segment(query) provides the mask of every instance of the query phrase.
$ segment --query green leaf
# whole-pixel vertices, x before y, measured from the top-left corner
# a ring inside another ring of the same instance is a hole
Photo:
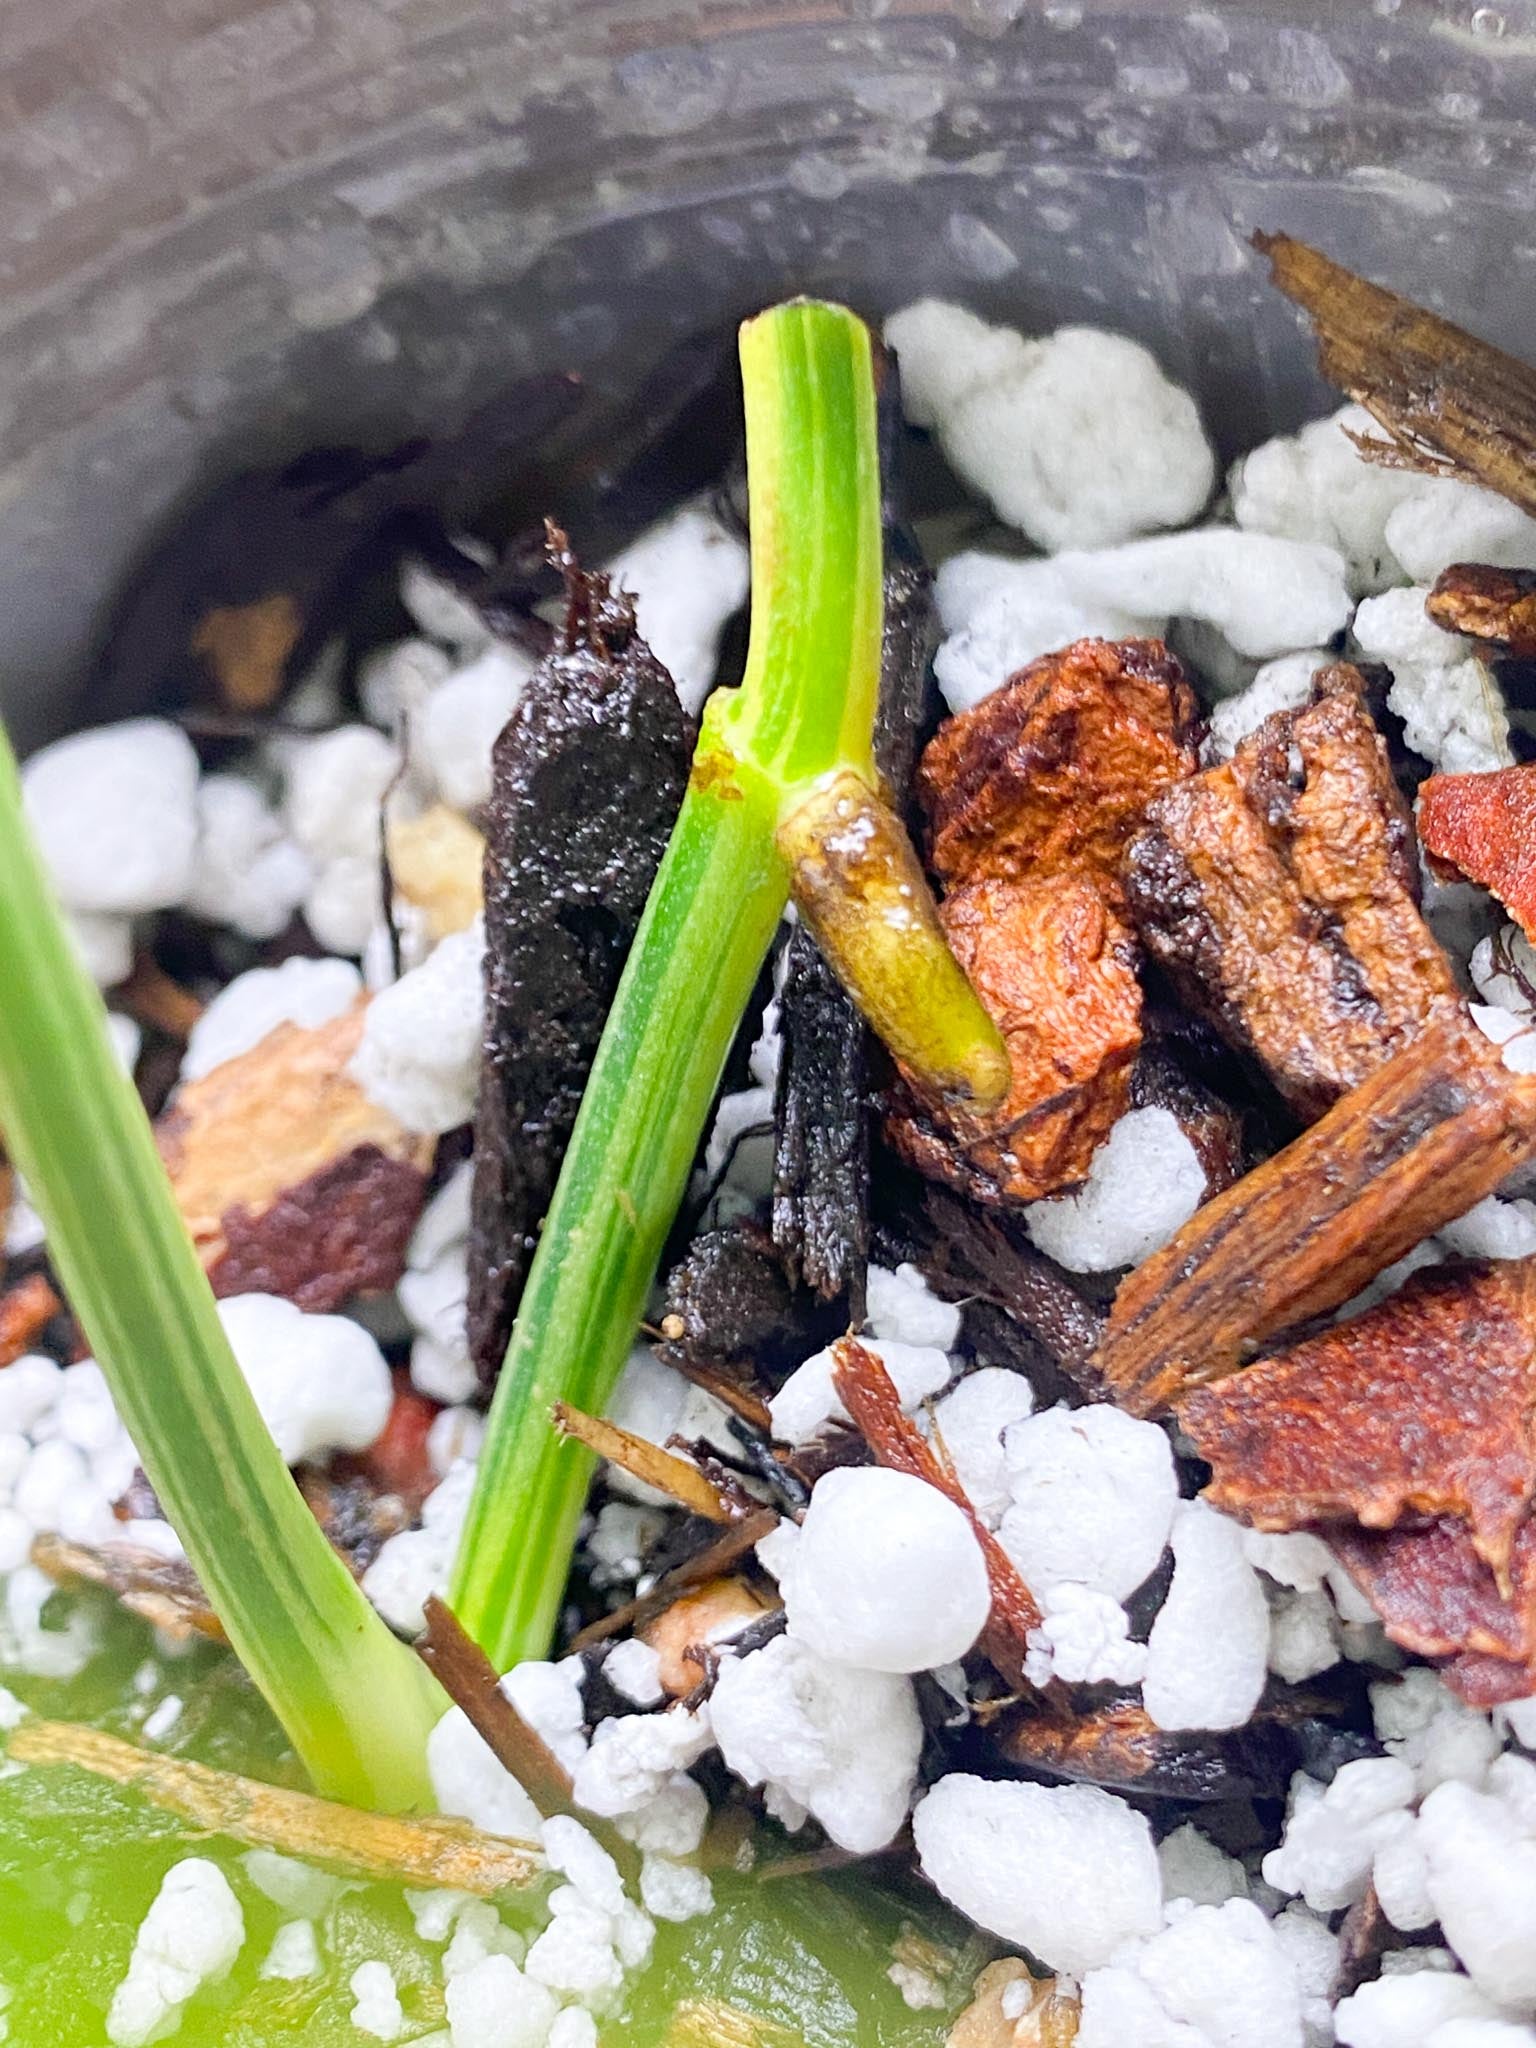
[[[102,1001],[77,959],[26,825],[15,758],[0,731],[0,1131],[47,1229],[49,1253],[155,1488],[241,1660],[272,1706],[318,1787],[330,1797],[398,1810],[430,1801],[423,1745],[445,1702],[420,1661],[388,1632],[326,1540],[293,1483],[225,1337],[212,1294],[174,1200],[146,1115],[110,1044]]]

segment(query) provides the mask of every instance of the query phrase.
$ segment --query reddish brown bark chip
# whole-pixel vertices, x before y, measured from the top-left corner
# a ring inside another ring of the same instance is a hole
[[[1472,1704],[1483,1708],[1536,1693],[1536,1523],[1524,1521],[1514,1543],[1509,1597],[1504,1597],[1489,1566],[1480,1558],[1465,1524],[1446,1518],[1428,1524],[1382,1532],[1350,1528],[1324,1531],[1336,1555],[1380,1615],[1389,1639],[1419,1656],[1448,1660],[1442,1668],[1446,1683]]]
[[[1419,829],[1423,845],[1433,857],[1496,894],[1530,939],[1536,940],[1536,762],[1479,773],[1433,776],[1423,785],[1419,797]]]
[[[929,820],[931,865],[945,883],[953,885],[979,873],[1017,878],[1074,872],[1095,874],[1115,892],[1121,851],[1151,796],[1196,767],[1192,736],[1197,707],[1178,663],[1159,640],[1083,640],[1032,663],[975,706],[947,721],[925,751],[917,771],[916,790]]]
[[[1512,1073],[1460,1005],[1445,1005],[1422,1031],[1300,1138],[1200,1208],[1183,1229],[1121,1282],[1094,1364],[1113,1397],[1135,1414],[1155,1413],[1175,1401],[1193,1384],[1217,1378],[1240,1364],[1244,1347],[1342,1304],[1411,1247],[1472,1206],[1536,1153],[1536,1078]]]
[[[1536,1481],[1536,1260],[1520,1260],[1422,1272],[1372,1311],[1185,1397],[1178,1411],[1181,1425],[1214,1471],[1206,1499],[1258,1529],[1281,1531],[1340,1519],[1383,1530],[1411,1517],[1454,1517],[1469,1526],[1478,1555],[1502,1577]]]
[[[1360,672],[1341,664],[1321,671],[1309,706],[1270,717],[1223,765],[1177,782],[1153,800],[1125,855],[1124,880],[1134,924],[1186,1003],[1258,1064],[1302,1118],[1318,1117],[1420,1029],[1434,1004],[1456,992],[1454,972],[1417,909],[1413,825],[1391,773],[1386,747],[1366,708]]]
[[[986,1202],[1029,1202],[1083,1180],[1094,1151],[1129,1104],[1131,1072],[1140,1044],[1141,989],[1135,973],[1136,945],[1092,878],[1060,873],[1028,881],[979,876],[956,889],[940,906],[940,918],[953,950],[1004,1037],[1012,1070],[1012,1087],[1000,1111],[985,1119],[906,1099],[888,1130],[895,1149],[923,1172]]]
[[[1493,644],[1490,650],[1520,660],[1536,659],[1536,572],[1526,569],[1505,569],[1479,564],[1454,564],[1442,572],[1426,600],[1425,609],[1431,619],[1445,630]]]
[[[157,1136],[179,1206],[218,1294],[265,1291],[284,1295],[308,1311],[330,1310],[354,1294],[393,1286],[403,1268],[406,1245],[424,1199],[434,1141],[409,1133],[387,1112],[372,1103],[346,1069],[360,1036],[365,1004],[311,1031],[283,1024],[252,1049],[183,1087],[157,1125]]]
[[[29,1351],[52,1319],[64,1305],[44,1274],[35,1272],[26,1276],[0,1296],[0,1368],[9,1365]]]
[[[882,1360],[851,1336],[834,1344],[834,1384],[840,1399],[880,1465],[917,1477],[947,1496],[967,1517],[982,1549],[992,1595],[991,1615],[978,1644],[1008,1685],[1030,1690],[1022,1674],[1029,1632],[1040,1625],[1040,1608],[1010,1557],[977,1515],[958,1479],[901,1405],[900,1398]]]

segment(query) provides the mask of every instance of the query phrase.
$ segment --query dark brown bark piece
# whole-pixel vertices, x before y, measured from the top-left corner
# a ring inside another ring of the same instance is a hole
[[[980,874],[1021,879],[1063,874],[1090,875],[1115,896],[1122,851],[1151,797],[1195,768],[1192,736],[1197,707],[1179,664],[1159,640],[1111,642],[1089,639],[1033,662],[971,709],[949,719],[925,751],[917,774],[917,792],[928,820],[931,865],[948,887]]]
[[[1364,1897],[1348,1909],[1339,1928],[1339,1961],[1328,1993],[1333,2004],[1349,1996],[1364,1983],[1378,1976],[1382,1956],[1397,1943],[1397,1932],[1386,1918],[1373,1882],[1368,1882]]]
[[[1536,514],[1536,370],[1394,292],[1367,282],[1315,249],[1288,236],[1258,233],[1253,245],[1270,260],[1273,283],[1307,313],[1317,333],[1321,374],[1371,412],[1391,437],[1386,456],[1400,465],[1471,476],[1531,514]]]
[[[1250,1526],[1275,1532],[1343,1520],[1380,1530],[1421,1517],[1453,1517],[1469,1525],[1478,1554],[1502,1575],[1536,1483],[1536,1260],[1510,1260],[1423,1271],[1369,1312],[1186,1396],[1177,1409],[1180,1425],[1214,1472],[1204,1498]]]
[[[1190,1386],[1233,1370],[1246,1346],[1343,1303],[1417,1242],[1466,1210],[1536,1153],[1536,1077],[1513,1074],[1460,1004],[1445,1004],[1418,1034],[1293,1143],[1201,1208],[1172,1240],[1127,1277],[1118,1291],[1095,1364],[1117,1401],[1139,1415],[1163,1410]]]
[[[492,791],[485,822],[486,1017],[481,1081],[476,1111],[467,1323],[470,1354],[487,1390],[500,1369],[523,1284],[612,998],[686,786],[694,735],[669,676],[636,631],[632,602],[600,576],[584,574],[565,551],[566,611],[554,648],[532,677],[494,748]]]
[[[1536,571],[1460,562],[1442,571],[1425,602],[1426,613],[1441,629],[1492,644],[1489,653],[1521,660],[1536,659]]]
[[[499,1676],[489,1658],[467,1634],[449,1607],[434,1595],[425,1604],[426,1628],[421,1654],[447,1693],[545,1818],[575,1814],[570,1773],[501,1689]]]
[[[1104,1329],[1104,1312],[1083,1297],[1062,1270],[1030,1243],[1018,1221],[999,1211],[979,1208],[946,1189],[892,1173],[881,1176],[884,1195],[877,1244],[887,1263],[915,1262],[935,1292],[949,1300],[980,1303],[995,1309],[1011,1340],[1004,1363],[1027,1374],[1043,1402],[1054,1401],[1064,1392],[1091,1399],[1105,1399],[1105,1389],[1093,1363]],[[977,1313],[973,1308],[965,1319],[969,1336]],[[991,1349],[977,1338],[978,1347],[991,1363]]]
[[[396,1283],[404,1270],[407,1247],[425,1196],[427,1177],[421,1167],[367,1144],[282,1192],[261,1212],[237,1204],[221,1217],[225,1251],[208,1269],[214,1294],[223,1297],[255,1292],[281,1294],[308,1312],[327,1313],[358,1294],[383,1291]]]
[[[1422,1025],[1432,1004],[1456,992],[1453,970],[1418,911],[1413,824],[1391,773],[1386,747],[1366,708],[1364,680],[1342,663],[1320,671],[1308,706],[1272,716],[1222,764],[1176,784],[1154,800],[1126,853],[1124,879],[1136,930],[1183,1000],[1259,1066],[1299,1116],[1310,1121],[1324,1112]]]
[[[1105,1704],[1043,1712],[1031,1704],[1004,1715],[988,1732],[988,1748],[1014,1771],[1049,1780],[1092,1783],[1126,1792],[1197,1802],[1281,1796],[1298,1761],[1297,1746],[1289,1730],[1273,1721],[1257,1718],[1242,1729],[1218,1734],[1195,1731],[1165,1731],[1153,1724],[1138,1698],[1128,1696]]]

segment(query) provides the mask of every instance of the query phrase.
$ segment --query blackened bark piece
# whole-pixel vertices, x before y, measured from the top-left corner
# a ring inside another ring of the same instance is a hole
[[[776,1103],[772,1233],[794,1276],[826,1301],[848,1295],[852,1322],[861,1321],[869,1239],[869,1077],[872,1037],[808,933],[797,929],[789,941],[779,1013],[782,1047]],[[905,806],[921,739],[936,720],[939,706],[931,668],[940,633],[929,571],[903,516],[900,495],[901,396],[893,358],[880,358],[880,419],[884,548],[882,666],[875,734],[876,764],[898,810]]]
[[[1412,821],[1391,774],[1386,748],[1366,708],[1364,679],[1342,663],[1321,671],[1308,706],[1271,717],[1225,763],[1176,784],[1156,799],[1126,853],[1123,879],[1141,938],[1185,1002],[1256,1063],[1304,1120],[1319,1116],[1420,1028],[1434,1003],[1456,992],[1455,974],[1418,910]]]
[[[687,1366],[750,1366],[757,1377],[774,1387],[819,1345],[838,1334],[839,1317],[820,1301],[809,1301],[793,1287],[770,1234],[748,1221],[706,1233],[694,1240],[667,1278],[667,1341],[661,1356]]]
[[[587,575],[565,552],[566,611],[554,648],[535,672],[494,748],[492,792],[485,819],[486,1020],[480,1091],[476,1111],[467,1323],[471,1355],[486,1389],[499,1371],[526,1274],[613,995],[687,783],[694,734],[669,676],[636,631],[633,605],[600,575]]]
[[[1421,1517],[1451,1516],[1468,1524],[1478,1553],[1498,1573],[1507,1573],[1514,1538],[1536,1488],[1536,1259],[1441,1267],[1419,1274],[1372,1310],[1191,1394],[1179,1405],[1179,1423],[1214,1473],[1205,1497],[1224,1512],[1265,1531],[1287,1531],[1342,1520],[1380,1529]]]
[[[827,1300],[861,1288],[868,1252],[868,1190],[867,1029],[808,932],[798,928],[789,939],[780,1008],[781,1056],[777,1090],[772,1225],[774,1240],[809,1288]]]
[[[1137,1415],[1159,1412],[1192,1385],[1233,1370],[1248,1345],[1340,1305],[1415,1244],[1492,1191],[1536,1152],[1536,1078],[1512,1073],[1460,1004],[1447,1004],[1405,1046],[1296,1141],[1200,1208],[1171,1241],[1129,1274],[1118,1291],[1096,1365],[1115,1400]]]

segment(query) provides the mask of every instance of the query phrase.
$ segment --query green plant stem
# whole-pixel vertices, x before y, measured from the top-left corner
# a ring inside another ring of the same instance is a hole
[[[879,480],[870,335],[844,308],[797,301],[746,323],[741,338],[752,534],[752,639],[743,687],[710,700],[689,788],[612,1007],[533,1264],[493,1403],[449,1598],[456,1615],[500,1669],[548,1652],[594,1458],[556,1432],[551,1413],[557,1400],[596,1414],[606,1407],[636,1331],[663,1242],[680,1202],[731,1043],[788,896],[788,868],[774,841],[781,818],[820,777],[846,767],[873,781],[872,732],[879,678],[881,599]]]
[[[879,691],[882,618],[880,486],[872,348],[868,330],[844,308],[800,300],[745,323],[740,340],[746,419],[752,562],[752,634],[742,687],[710,699],[687,793],[608,1017],[498,1382],[449,1596],[458,1620],[500,1669],[549,1650],[594,1457],[553,1425],[556,1403],[600,1415],[608,1404],[631,1344],[742,1014],[790,892],[790,854],[804,867],[805,839],[785,825],[844,829],[823,799],[832,787],[860,789],[879,808],[872,735]],[[836,957],[874,1021],[902,1022],[901,1050],[944,1064],[934,1086],[996,1101],[1006,1085],[1006,1054],[996,1030],[946,948],[912,849],[897,872],[890,840],[901,828],[887,817],[885,896],[844,861],[822,891],[849,940]],[[924,972],[904,976],[882,929],[899,907],[907,965],[919,953]],[[927,1004],[945,1008],[942,1029],[909,1014]]]
[[[528,1281],[497,1388],[449,1599],[460,1620],[500,1669],[548,1650],[564,1593],[575,1533],[596,1461],[580,1443],[559,1435],[551,1419],[557,1401],[600,1414],[609,1400],[639,1323],[660,1250],[682,1197],[726,1055],[787,898],[787,874],[771,843],[776,807],[761,789],[747,794],[694,782],[689,791],[615,1002]]]
[[[278,1716],[320,1791],[336,1799],[398,1811],[430,1803],[424,1739],[447,1703],[419,1660],[389,1633],[324,1537],[291,1479],[224,1334],[211,1290],[180,1216],[141,1103],[111,1049],[102,1001],[77,960],[24,820],[15,756],[0,730],[0,1131],[47,1229],[50,1256],[155,1488],[238,1655]]]

